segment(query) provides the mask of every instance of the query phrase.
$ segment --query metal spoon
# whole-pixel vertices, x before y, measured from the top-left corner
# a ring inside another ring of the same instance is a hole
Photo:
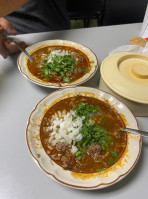
[[[133,134],[138,135],[145,137],[148,137],[148,132],[134,129],[128,128],[121,128],[122,131],[128,132]]]
[[[33,58],[32,58],[30,54],[29,56],[29,54],[19,43],[19,41],[13,38],[9,38],[10,41],[14,42],[19,49],[26,55],[31,62],[33,62]]]

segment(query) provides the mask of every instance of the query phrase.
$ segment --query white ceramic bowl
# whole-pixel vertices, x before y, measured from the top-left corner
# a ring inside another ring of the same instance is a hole
[[[28,70],[27,63],[28,59],[24,53],[21,53],[19,57],[18,58],[18,62],[17,60],[18,67],[23,76],[24,76],[29,80],[34,83],[45,87],[57,88],[66,87],[72,87],[83,83],[90,79],[95,73],[97,70],[98,65],[98,61],[96,56],[90,49],[85,46],[75,42],[66,40],[45,40],[47,41],[42,41],[34,44],[26,48],[26,51],[30,54],[41,48],[49,46],[56,46],[54,45],[63,46],[67,46],[72,47],[79,50],[85,54],[88,58],[90,63],[90,71],[87,73],[82,77],[77,80],[70,83],[56,83],[46,82],[36,77]]]
[[[75,96],[79,94],[86,96],[94,97],[101,100],[109,103],[120,115],[125,123],[127,127],[138,129],[137,121],[134,116],[126,106],[122,102],[118,100],[114,97],[109,94],[104,92],[97,89],[86,87],[76,87],[74,88],[68,88],[57,91],[50,94],[41,100],[34,109],[31,114],[28,120],[26,131],[26,135],[27,143],[30,153],[33,158],[38,166],[50,177],[58,182],[71,187],[74,188],[87,190],[92,189],[99,189],[104,188],[113,184],[117,182],[123,178],[132,170],[136,163],[139,157],[141,150],[141,137],[129,134],[127,136],[127,145],[125,150],[123,154],[119,160],[113,165],[109,168],[100,173],[87,174],[71,172],[72,171],[65,170],[54,162],[50,158],[43,149],[40,138],[40,127],[42,119],[48,109],[54,104],[63,99],[68,97]]]

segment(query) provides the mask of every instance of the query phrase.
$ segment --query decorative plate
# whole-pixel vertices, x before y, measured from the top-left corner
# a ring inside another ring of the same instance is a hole
[[[98,61],[96,56],[90,49],[83,45],[72,41],[64,40],[48,40],[40,42],[39,42],[32,45],[26,48],[26,51],[30,54],[36,52],[36,51],[45,47],[61,46],[72,48],[83,53],[88,60],[89,66],[89,70],[82,76],[80,76],[80,78],[74,80],[69,83],[63,82],[55,82],[45,81],[45,79],[41,79],[37,77],[31,72],[30,71],[28,67],[28,59],[24,53],[23,54],[22,52],[18,58],[17,64],[18,62],[18,67],[23,76],[24,76],[29,80],[36,84],[46,87],[58,88],[61,87],[72,87],[83,83],[90,79],[95,73],[97,70],[98,65]]]
[[[68,88],[53,92],[41,100],[36,106],[31,113],[29,117],[26,129],[26,133],[27,145],[31,155],[35,162],[49,177],[58,182],[62,184],[73,188],[80,189],[88,190],[93,189],[99,189],[107,187],[119,181],[123,178],[132,170],[136,163],[140,155],[142,142],[141,137],[133,135],[128,133],[127,136],[127,144],[124,152],[120,158],[117,162],[107,169],[99,173],[88,173],[86,174],[82,173],[78,173],[67,170],[65,170],[60,166],[53,161],[47,154],[44,149],[41,142],[40,133],[40,128],[43,117],[49,108],[59,101],[63,99],[81,94],[83,96],[87,96],[96,98],[107,103],[113,107],[120,115],[127,127],[131,128],[138,129],[138,125],[135,117],[125,105],[120,101],[111,95],[100,90],[92,88],[86,87],[77,87],[73,88]]]

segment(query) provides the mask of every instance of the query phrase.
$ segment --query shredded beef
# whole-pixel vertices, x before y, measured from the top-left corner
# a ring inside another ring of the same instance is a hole
[[[71,168],[72,164],[73,165],[75,157],[69,153],[66,153],[65,155],[61,157],[61,162],[63,163],[62,166],[62,167],[66,169]]]
[[[52,159],[56,161],[56,160],[60,160],[61,156],[61,154],[54,154],[50,156]]]
[[[58,142],[56,145],[56,149],[59,151],[65,151],[65,144],[61,142]]]
[[[87,153],[89,156],[90,154],[95,161],[98,157],[99,157],[101,152],[101,148],[100,145],[96,144],[98,145],[92,145],[88,148]]]

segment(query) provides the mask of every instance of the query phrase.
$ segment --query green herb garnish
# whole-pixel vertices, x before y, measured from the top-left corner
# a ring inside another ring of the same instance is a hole
[[[56,133],[59,133],[58,129],[56,129]]]
[[[90,119],[90,118],[89,114],[93,112],[97,112],[98,109],[94,106],[92,105],[88,105],[88,103],[80,102],[79,102],[78,106],[74,108],[75,114],[77,116],[81,116],[79,117],[85,116],[85,120],[89,121]]]
[[[107,168],[104,168],[100,169],[96,169],[97,172],[101,172],[105,170]]]
[[[88,68],[82,68],[81,71],[87,73],[90,71]]]
[[[75,96],[78,97],[82,96],[83,95],[79,94],[77,95]]]
[[[95,106],[91,105],[87,104],[89,103],[80,102],[77,107],[74,108],[76,118],[77,116],[81,117],[83,116],[86,118],[83,120],[83,124],[82,127],[79,131],[79,132],[82,136],[82,138],[81,140],[76,142],[76,145],[78,149],[77,153],[75,155],[80,159],[81,156],[86,149],[88,149],[89,146],[98,144],[100,145],[102,150],[109,149],[108,142],[110,136],[108,136],[106,130],[102,127],[101,127],[96,124],[94,124],[91,122],[89,114],[93,112],[97,112],[98,109]]]
[[[71,79],[66,75],[70,72],[74,70],[76,62],[72,56],[71,57],[70,53],[64,55],[58,54],[63,51],[60,51],[58,49],[58,53],[51,52],[48,56],[42,63],[39,70],[39,76],[40,74],[42,78],[43,76],[46,80],[50,80],[48,79],[53,78],[53,75],[60,76],[64,82],[70,83],[72,79]]]
[[[114,164],[114,159],[112,157],[108,160],[107,164],[110,165]]]
[[[112,151],[109,152],[111,153],[113,157],[117,158],[118,154],[116,153],[118,152]]]
[[[71,81],[69,77],[64,77],[63,80],[64,81],[68,83],[72,82]]]
[[[100,118],[100,124],[103,125],[104,125],[104,123],[108,120],[103,116],[98,117]]]
[[[77,151],[75,154],[76,157],[79,161],[81,158],[82,152],[81,151]]]

